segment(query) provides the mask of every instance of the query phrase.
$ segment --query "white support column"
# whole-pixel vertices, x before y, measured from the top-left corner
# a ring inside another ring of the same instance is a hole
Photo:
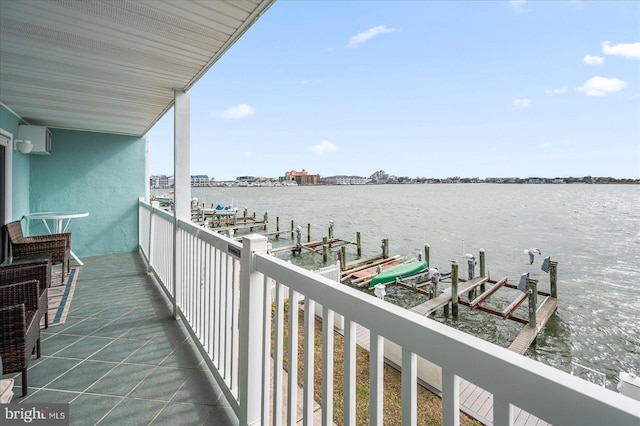
[[[333,424],[333,401],[334,387],[333,388],[334,375],[334,312],[323,305],[323,319],[322,323],[323,327],[323,340],[322,376],[322,423],[325,425]]]
[[[448,426],[459,426],[460,422],[459,393],[459,377],[443,368],[442,371],[442,401],[443,421],[443,425]]]
[[[303,376],[303,426],[309,426],[313,425],[314,399],[314,356],[315,308],[315,304],[306,296],[304,310],[304,332],[303,341],[304,359],[303,363],[304,367]]]
[[[262,391],[263,333],[264,307],[263,300],[265,296],[264,288],[263,275],[253,270],[254,253],[266,253],[267,245],[267,237],[253,234],[243,238],[243,246],[241,254],[239,317],[239,366],[238,395],[240,407],[239,420],[240,425],[256,425],[261,423]]]
[[[344,326],[344,415],[344,426],[352,426],[356,424],[356,323],[345,317]]]
[[[190,94],[187,92],[175,91],[174,112],[174,205],[176,218],[189,221],[191,212],[190,209],[191,191],[190,174]]]
[[[402,424],[406,426],[415,426],[417,423],[417,358],[415,354],[404,348],[402,348],[402,370],[401,374],[402,402]]]
[[[182,253],[182,246],[179,236],[178,220],[190,220],[190,122],[190,94],[186,92],[175,90],[174,95],[174,227],[173,280],[174,305],[173,310],[174,318],[178,319],[177,310],[181,302],[180,298],[182,277],[181,257]]]
[[[371,331],[370,334],[370,406],[369,410],[370,414],[370,425],[383,426],[383,410],[384,398],[383,389],[384,367],[384,341],[383,337]]]

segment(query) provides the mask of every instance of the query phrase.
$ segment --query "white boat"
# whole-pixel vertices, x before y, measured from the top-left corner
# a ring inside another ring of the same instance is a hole
[[[632,373],[620,372],[619,375],[619,382],[617,386],[617,390],[622,394],[634,399],[640,401],[640,377]]]

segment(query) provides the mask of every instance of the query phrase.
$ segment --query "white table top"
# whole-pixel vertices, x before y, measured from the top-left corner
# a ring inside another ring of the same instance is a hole
[[[38,212],[34,213],[30,213],[24,216],[28,219],[53,219],[51,220],[60,219],[69,219],[85,217],[89,216],[89,212]]]

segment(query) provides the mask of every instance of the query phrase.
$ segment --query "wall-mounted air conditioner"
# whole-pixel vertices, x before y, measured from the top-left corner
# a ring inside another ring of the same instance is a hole
[[[23,140],[29,140],[33,146],[30,154],[41,154],[50,155],[51,151],[51,133],[45,126],[23,125],[19,125],[18,132],[18,139]]]

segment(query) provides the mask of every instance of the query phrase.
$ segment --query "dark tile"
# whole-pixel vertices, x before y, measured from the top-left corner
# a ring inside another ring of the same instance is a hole
[[[56,357],[69,358],[73,358],[84,359],[89,357],[99,351],[113,342],[113,339],[88,336],[79,340],[56,353]]]
[[[138,363],[154,365],[158,365],[176,349],[180,345],[167,341],[156,341],[152,340],[147,342],[144,346],[124,360],[128,363]]]
[[[66,334],[85,335],[90,335],[95,331],[105,326],[105,321],[103,320],[91,318],[88,318],[66,329],[65,332]]]
[[[173,351],[168,357],[163,360],[161,365],[185,368],[198,368],[202,362],[202,358],[199,352],[188,343],[183,343]]]
[[[112,410],[100,421],[99,425],[147,425],[156,417],[165,406],[166,402],[132,399],[125,399]],[[181,422],[176,422],[175,425],[181,425]]]
[[[137,387],[133,390],[129,396],[135,398],[141,398],[168,401],[173,397],[176,392],[190,376],[191,370],[172,368],[158,367]]]
[[[31,387],[41,388],[78,365],[82,361],[75,359],[67,359],[50,357],[29,368],[27,374],[28,385]],[[21,384],[16,383],[16,387],[21,386]]]
[[[170,403],[161,412],[152,425],[173,425],[180,424],[181,426],[200,425],[214,425],[218,426],[237,425],[238,421],[231,409],[228,409],[231,413],[226,413],[227,409],[221,407],[213,407],[206,405],[175,403]]]
[[[99,420],[103,417],[120,402],[123,398],[108,396],[85,394],[81,395],[70,403],[70,425],[84,426],[97,424]]]
[[[206,405],[216,405],[222,396],[222,390],[210,373],[200,370],[195,370],[185,383],[180,388],[171,401],[175,402],[192,403]]]
[[[59,351],[78,341],[78,340],[82,339],[82,336],[60,334],[49,336],[44,341],[41,335],[41,351],[48,355],[53,355]]]
[[[118,320],[111,322],[96,330],[92,335],[95,336],[100,336],[117,338],[125,334],[134,327],[136,326],[135,321],[127,320],[121,321],[119,318]]]
[[[83,361],[83,362],[67,372],[48,385],[47,388],[61,390],[80,391],[84,391],[98,380],[117,365],[113,363],[94,361]]]
[[[87,393],[94,393],[121,396],[126,396],[150,374],[154,371],[154,367],[142,365],[120,364],[115,367],[86,390]]]
[[[115,341],[90,357],[90,359],[95,360],[118,362],[122,361],[146,344],[146,341],[140,340],[124,339],[120,338],[115,340]]]
[[[60,391],[55,390],[43,389],[36,390],[34,391],[30,388],[27,396],[20,400],[21,403],[27,402],[28,403],[68,403],[79,396],[81,394],[78,392]]]

